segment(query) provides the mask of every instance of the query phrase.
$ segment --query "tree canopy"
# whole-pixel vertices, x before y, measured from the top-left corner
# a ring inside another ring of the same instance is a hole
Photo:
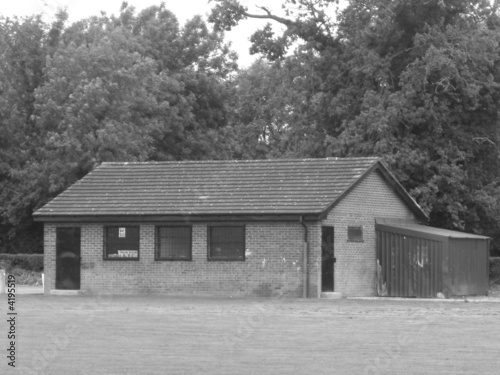
[[[498,1],[480,0],[352,0],[342,9],[336,0],[283,0],[280,12],[273,11],[266,1],[252,13],[237,0],[214,0],[208,25],[198,16],[180,25],[175,15],[162,4],[138,11],[124,3],[117,16],[104,14],[69,24],[65,11],[60,11],[52,23],[45,23],[40,16],[21,18],[0,18],[0,206],[1,250],[15,252],[23,248],[41,252],[41,229],[32,222],[31,213],[103,161],[132,161],[236,158],[240,159],[343,156],[380,156],[403,185],[430,216],[431,225],[493,236],[493,248],[500,254],[500,28]],[[236,56],[224,40],[224,32],[252,17],[270,21],[251,36],[251,52],[263,57],[248,68],[238,70]]]
[[[52,24],[48,25],[38,16],[23,18],[0,18],[0,127],[1,131],[0,184],[2,247],[9,251],[29,247],[40,251],[40,229],[30,220],[32,212],[104,161],[127,161],[209,159],[224,157],[224,151],[218,140],[220,129],[227,125],[228,104],[232,91],[230,76],[237,68],[235,55],[224,41],[222,33],[211,31],[198,15],[180,26],[175,16],[162,5],[149,7],[138,13],[124,3],[118,16],[93,17],[67,25],[67,14],[61,10]]]
[[[259,13],[252,14],[236,0],[217,0],[210,19],[217,30],[228,30],[248,18],[262,18],[270,20],[267,25],[252,36],[252,51],[262,54],[270,62],[264,67],[262,61],[239,74],[238,107],[243,109],[234,120],[238,127],[260,128],[253,140],[265,152],[258,157],[283,156],[312,157],[377,155],[383,159],[410,193],[430,216],[432,225],[494,236],[494,247],[500,250],[500,125],[499,121],[500,79],[500,38],[498,2],[454,0],[409,1],[405,0],[351,0],[345,9],[335,10],[336,1],[318,0],[284,0],[281,14],[276,14],[263,4]],[[262,118],[266,126],[279,126],[278,139],[263,137]],[[268,76],[264,82],[280,81],[271,90],[263,91],[262,76]],[[250,111],[249,97],[256,110]]]

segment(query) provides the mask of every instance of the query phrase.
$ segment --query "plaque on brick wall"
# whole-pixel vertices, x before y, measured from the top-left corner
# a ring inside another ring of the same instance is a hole
[[[138,256],[138,251],[134,250],[118,250],[118,257],[131,258],[137,258]]]

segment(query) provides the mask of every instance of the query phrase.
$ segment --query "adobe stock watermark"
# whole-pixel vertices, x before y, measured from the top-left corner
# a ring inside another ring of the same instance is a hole
[[[436,321],[438,316],[432,312],[429,308],[425,308],[422,314],[422,309],[417,309],[416,311],[409,315],[409,319],[414,318],[414,322],[409,325],[417,328],[411,332],[402,332],[398,333],[396,339],[392,341],[388,346],[384,347],[378,355],[373,359],[368,362],[370,362],[364,369],[363,375],[382,374],[387,374],[389,371],[392,364],[398,359],[402,358],[404,350],[415,341],[415,337],[418,337],[427,331],[432,323]],[[453,290],[445,281],[443,290]],[[437,304],[445,303],[441,300],[434,302]]]
[[[391,341],[388,345],[384,347],[381,351],[374,359],[370,360],[370,364],[365,367],[363,373],[364,375],[383,374],[389,373],[390,368],[393,362],[403,357],[405,349],[415,341],[414,338],[426,332],[429,328],[431,323],[433,323],[438,317],[434,314],[424,314],[424,318],[416,320],[413,326],[416,326],[416,330],[412,330],[412,332],[400,332],[396,335],[396,339]],[[409,316],[411,319],[412,315]]]
[[[24,359],[17,368],[20,373],[27,375],[37,375],[46,374],[51,362],[63,354],[64,350],[66,350],[73,340],[79,336],[83,331],[88,329],[94,322],[95,317],[103,298],[100,294],[90,299],[88,303],[80,306],[78,310],[82,312],[82,318],[76,323],[69,322],[57,332],[49,335],[46,339],[46,344],[43,349],[35,350],[24,355]],[[78,374],[78,372],[73,373]]]
[[[274,281],[267,286],[262,288],[263,295],[267,295],[269,297],[258,297],[262,299],[251,303],[247,314],[243,314],[237,318],[237,325],[235,330],[231,333],[226,333],[221,339],[224,349],[224,353],[228,353],[232,354],[245,347],[244,342],[260,332],[271,322],[266,321],[266,317],[273,315],[273,306],[279,305],[285,298],[294,298],[279,290],[273,288],[271,284],[280,285],[287,285],[290,280],[296,278],[296,272],[302,272],[302,264],[300,259],[292,258],[289,259],[283,258],[277,262],[263,262],[262,267],[271,272],[279,272],[279,276],[274,279]],[[246,279],[242,270],[238,270],[237,279]]]
[[[247,309],[248,313],[237,318],[237,325],[235,330],[231,334],[227,333],[221,339],[224,350],[224,355],[229,354],[235,354],[237,351],[245,348],[245,341],[250,340],[252,336],[256,335],[268,325],[272,324],[269,320],[269,316],[276,316],[276,312],[273,307],[280,306],[287,297],[285,294],[280,294],[268,299],[263,298],[250,304],[251,308]],[[349,315],[354,311],[361,310],[366,307],[356,299],[349,299],[348,305],[342,304],[338,305],[330,300],[324,300],[324,304],[315,305],[314,313],[321,315],[329,314],[333,320],[338,314],[343,315]],[[293,300],[293,297],[288,297]]]
[[[244,342],[259,331],[263,329],[266,324],[265,318],[269,313],[269,305],[280,302],[286,296],[282,293],[277,294],[279,295],[270,296],[270,299],[264,299],[261,301],[254,301],[251,305],[252,308],[249,314],[241,315],[237,318],[237,327],[231,334],[227,333],[221,338],[225,353],[234,354],[239,348],[244,347]],[[279,282],[283,283],[286,276],[284,272],[280,278]]]
[[[261,297],[262,300],[252,302],[251,307],[248,314],[242,315],[237,318],[237,328],[231,333],[226,333],[221,339],[225,352],[232,354],[244,347],[244,342],[263,329],[266,325],[271,323],[266,322],[266,317],[273,313],[271,311],[271,306],[281,303],[283,299],[287,298],[287,294],[275,289],[270,284],[262,289],[263,295],[266,295],[270,298]],[[296,273],[302,272],[302,262],[300,257],[287,259],[283,257],[280,261],[266,262],[264,258],[261,265],[268,272],[279,272],[280,276],[274,279],[272,284],[281,285],[287,285],[290,279],[296,279]],[[236,279],[246,280],[242,269],[238,269]]]

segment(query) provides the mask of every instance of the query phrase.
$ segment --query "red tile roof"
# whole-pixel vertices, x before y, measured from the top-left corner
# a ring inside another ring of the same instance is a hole
[[[320,214],[326,210],[352,185],[379,162],[377,158],[328,158],[322,159],[223,161],[148,162],[142,163],[103,163],[93,171],[34,213],[35,219],[43,220],[47,216],[68,216],[183,215],[300,214]]]

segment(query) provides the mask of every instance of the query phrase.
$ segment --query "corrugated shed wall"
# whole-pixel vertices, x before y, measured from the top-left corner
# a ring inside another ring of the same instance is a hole
[[[488,240],[449,238],[449,245],[450,253],[448,259],[448,274],[445,280],[446,285],[451,291],[451,295],[469,295],[486,294],[488,290],[488,278],[484,276],[489,274],[488,262],[489,252]]]
[[[489,286],[488,269],[489,240],[474,238],[453,238],[424,233],[418,235],[414,228],[407,233],[400,227],[392,231],[385,226],[378,226],[376,231],[377,235],[377,291],[379,296],[404,297],[435,298],[440,293],[446,296],[487,295]]]
[[[408,236],[401,234],[377,230],[377,260],[378,264],[377,281],[378,294],[383,296],[400,297],[436,297],[437,293],[442,292],[442,273],[443,243],[423,238]]]

